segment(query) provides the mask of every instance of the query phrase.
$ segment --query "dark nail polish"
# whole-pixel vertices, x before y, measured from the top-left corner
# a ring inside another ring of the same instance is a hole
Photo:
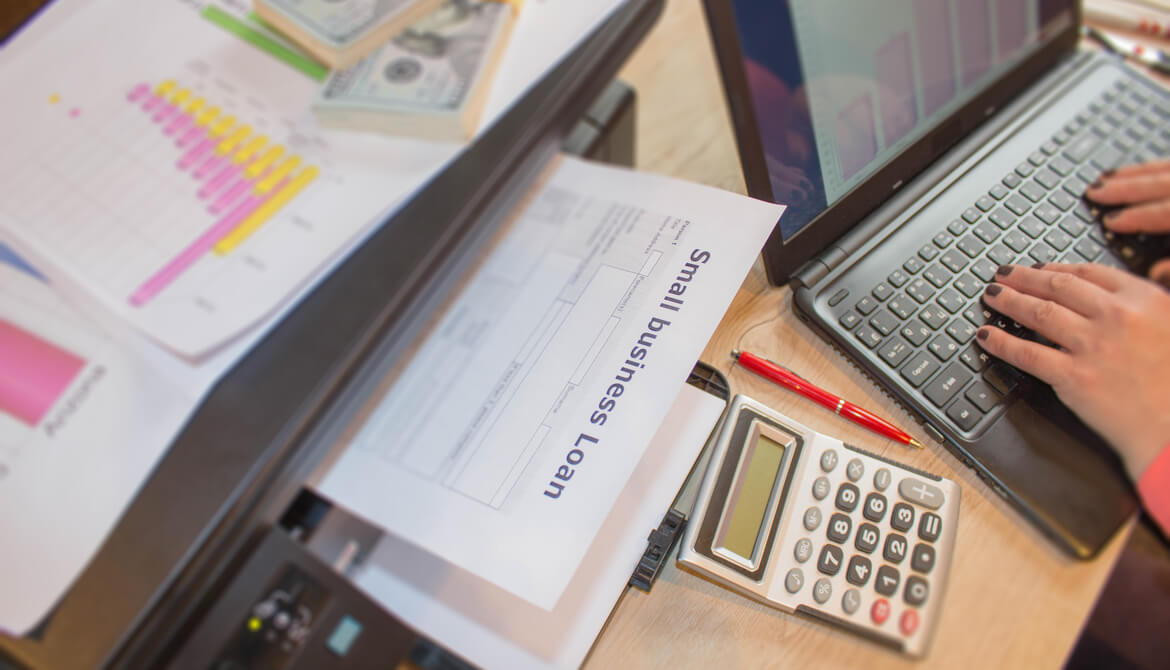
[[[1004,264],[1006,265],[1001,265],[996,269],[996,274],[1002,276],[1007,276],[1011,274],[1013,266]]]
[[[983,341],[987,340],[989,336],[990,332],[988,328],[982,328],[977,331],[976,336],[978,340]]]
[[[1103,220],[1104,223],[1109,224],[1114,223],[1120,215],[1120,211],[1114,211],[1108,213],[1104,215]]]
[[[1160,284],[1165,288],[1170,289],[1170,273],[1164,273],[1154,278],[1154,281]]]
[[[1103,179],[1099,178],[1089,184],[1088,188],[1093,189],[1097,189],[1101,188],[1104,184],[1103,185]]]
[[[992,284],[987,287],[985,293],[989,296],[994,297],[999,295],[1002,291],[1003,287],[998,284]]]
[[[1041,269],[1045,267],[1046,263],[1040,262],[1036,262],[1038,263],[1034,263],[1031,267],[1034,269]]]
[[[1112,176],[1116,173],[1116,169],[1107,169],[1101,173],[1101,177],[1107,178]]]

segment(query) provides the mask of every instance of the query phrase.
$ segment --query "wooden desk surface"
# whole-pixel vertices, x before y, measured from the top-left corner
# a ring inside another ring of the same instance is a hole
[[[734,392],[746,392],[815,429],[956,481],[964,489],[956,551],[940,625],[927,658],[921,664],[825,625],[767,608],[678,568],[671,560],[650,594],[627,590],[586,662],[589,667],[845,667],[886,668],[908,667],[1053,668],[1062,666],[1130,530],[1127,526],[1092,563],[1067,558],[935,441],[928,439],[914,420],[798,320],[792,311],[789,288],[770,288],[757,261],[706,350],[703,358],[727,374]],[[620,76],[638,91],[637,168],[745,193],[740,166],[700,0],[667,0],[666,12]],[[731,366],[727,352],[739,346],[786,364],[821,385],[907,427],[927,448],[918,453],[867,432],[815,405]]]

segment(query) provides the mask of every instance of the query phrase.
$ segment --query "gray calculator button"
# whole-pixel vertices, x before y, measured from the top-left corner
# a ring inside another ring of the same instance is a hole
[[[855,539],[855,547],[860,551],[867,553],[872,553],[876,547],[880,539],[880,531],[874,524],[866,523],[862,523],[859,527]]]
[[[873,484],[879,491],[883,491],[888,487],[891,482],[891,475],[889,470],[885,468],[881,468],[874,473]]]
[[[815,530],[821,522],[822,518],[822,514],[820,509],[816,507],[809,507],[804,514],[803,523],[805,528],[810,531]]]
[[[864,586],[869,580],[871,572],[871,563],[869,559],[863,556],[858,555],[854,555],[849,562],[846,574],[847,581],[852,584],[858,586]]]
[[[830,449],[825,451],[821,456],[820,463],[822,469],[826,472],[830,472],[837,466],[838,458],[836,451]]]
[[[911,566],[913,570],[926,574],[928,574],[933,567],[935,560],[935,550],[933,546],[923,543],[919,543],[915,547],[912,553],[911,560]]]
[[[852,528],[852,522],[850,517],[844,514],[838,513],[834,513],[829,520],[827,528],[827,536],[829,540],[838,543],[844,543],[848,538]]]
[[[854,458],[848,462],[846,473],[849,479],[855,482],[859,480],[864,473],[864,466],[860,459]]]
[[[859,609],[861,600],[859,591],[856,589],[849,589],[843,594],[841,605],[846,614],[852,615]]]
[[[818,500],[823,500],[828,494],[831,488],[829,480],[823,476],[819,476],[814,482],[812,490],[814,497]]]
[[[798,568],[792,568],[787,573],[785,581],[785,587],[789,593],[796,593],[802,588],[804,581],[803,572]]]
[[[879,522],[883,519],[887,508],[887,500],[881,493],[871,492],[866,497],[863,513],[864,517],[870,521]]]
[[[891,566],[883,565],[878,569],[874,586],[875,590],[880,594],[886,596],[892,596],[896,591],[900,580],[900,576],[897,570]]]
[[[830,576],[834,576],[840,571],[843,560],[843,553],[840,547],[832,544],[826,544],[821,550],[817,566],[817,569],[823,574]]]
[[[805,563],[811,556],[813,549],[811,541],[806,538],[802,538],[794,545],[794,557],[798,563]]]
[[[813,597],[818,604],[823,604],[828,601],[832,593],[832,586],[830,580],[826,578],[821,578],[815,583],[813,591]]]
[[[932,542],[938,539],[941,529],[941,518],[937,515],[929,512],[923,514],[919,524],[918,532],[921,539]]]
[[[904,592],[904,598],[907,604],[914,606],[920,606],[926,602],[929,594],[929,587],[926,580],[917,576],[910,576],[907,580]]]
[[[883,552],[883,557],[888,561],[895,564],[901,563],[905,557],[907,552],[907,541],[904,536],[892,533],[887,536]]]
[[[915,517],[915,513],[914,508],[907,504],[899,502],[894,505],[890,520],[890,524],[894,529],[902,532],[906,532],[912,527]]]
[[[938,509],[945,500],[941,489],[923,481],[912,478],[906,478],[900,481],[898,490],[902,497],[910,501],[931,509]]]

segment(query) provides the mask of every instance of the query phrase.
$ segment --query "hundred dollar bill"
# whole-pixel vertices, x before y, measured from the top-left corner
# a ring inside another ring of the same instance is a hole
[[[437,9],[354,66],[333,73],[323,86],[312,108],[323,125],[434,139],[465,140],[473,137],[494,71],[514,22],[514,7],[506,2],[474,0],[444,0]]]
[[[346,67],[356,62],[414,23],[432,12],[443,0],[255,0],[254,7],[257,15],[306,50],[315,58],[332,68]]]

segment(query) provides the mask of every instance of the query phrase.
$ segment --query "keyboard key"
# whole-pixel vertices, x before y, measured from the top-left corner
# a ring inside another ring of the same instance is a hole
[[[895,270],[887,277],[887,281],[894,287],[902,287],[909,279],[908,275],[901,270]]]
[[[868,523],[862,523],[858,528],[855,538],[855,545],[856,549],[865,553],[872,553],[880,541],[880,530],[874,524]]]
[[[995,205],[995,201],[991,197],[987,196],[982,196],[975,203],[977,208],[984,212],[989,211]]]
[[[989,219],[1001,229],[1006,229],[1016,222],[1017,216],[1005,208],[1002,207],[997,209],[989,215]]]
[[[1026,250],[1031,243],[1028,237],[1018,230],[1012,230],[1004,237],[1003,242],[1010,248],[1017,253],[1021,253]]]
[[[1001,362],[989,366],[983,373],[983,379],[1002,395],[1007,395],[1018,385],[1019,377],[1019,373],[1013,368]]]
[[[990,360],[990,356],[982,350],[972,345],[962,350],[959,356],[959,360],[965,364],[968,368],[977,373],[982,371],[986,367]]]
[[[1002,395],[991,386],[984,381],[980,380],[975,382],[971,387],[967,389],[964,395],[969,400],[981,411],[985,413],[990,411],[1002,398]]]
[[[1072,238],[1063,231],[1058,228],[1054,228],[1044,237],[1045,241],[1056,250],[1062,251],[1068,247],[1072,242]]]
[[[873,312],[877,306],[877,302],[867,295],[858,301],[855,305],[855,309],[863,315],[868,315]]]
[[[978,422],[982,415],[976,407],[964,399],[960,398],[949,407],[946,412],[947,416],[954,421],[959,428],[964,431],[970,431]]]
[[[1043,152],[1039,151],[1035,151],[1030,154],[1028,158],[1028,162],[1037,167],[1042,166],[1047,159],[1047,156]]]
[[[828,305],[832,307],[835,306],[845,299],[849,294],[849,289],[842,288],[835,293],[828,300]]]
[[[1077,170],[1076,176],[1087,183],[1094,183],[1101,175],[1101,171],[1090,165],[1086,165]]]
[[[887,306],[891,312],[903,320],[909,318],[916,311],[918,304],[903,294],[899,294],[888,302]]]
[[[952,274],[949,270],[938,263],[936,263],[924,270],[923,277],[937,288],[944,286],[950,281]]]
[[[901,372],[902,376],[915,388],[921,387],[939,368],[941,365],[925,352],[919,352],[906,364],[902,367]]]
[[[961,344],[965,344],[973,338],[977,329],[964,319],[960,317],[955,317],[946,327],[945,331],[948,335]]]
[[[1076,252],[1087,261],[1094,261],[1103,253],[1103,248],[1095,242],[1087,238],[1079,241],[1074,247]]]
[[[970,271],[977,277],[986,282],[991,282],[994,277],[997,267],[993,262],[986,258],[981,258],[973,264]]]
[[[1062,129],[1052,136],[1052,141],[1059,145],[1063,145],[1072,139],[1071,134],[1066,131]]]
[[[938,249],[930,244],[926,244],[918,252],[918,256],[923,260],[928,262],[934,259],[939,253]]]
[[[952,250],[949,250],[940,257],[940,262],[954,273],[958,273],[967,265],[968,261],[965,256]]]
[[[916,319],[906,325],[899,331],[902,337],[916,347],[921,346],[928,339],[932,332],[931,329],[926,326],[920,321]]]
[[[952,314],[956,313],[963,308],[967,301],[954,289],[949,288],[942,291],[936,300],[938,304]]]
[[[972,231],[979,239],[988,244],[993,242],[1000,236],[1000,229],[994,225],[989,221],[983,221],[974,227]]]
[[[1019,193],[1023,195],[1034,204],[1041,201],[1047,196],[1047,190],[1043,187],[1033,181],[1029,181],[1019,189]]]
[[[977,328],[989,323],[992,315],[991,311],[980,303],[976,303],[969,306],[963,313],[964,317]]]
[[[961,235],[966,229],[966,225],[963,221],[955,220],[946,226],[949,233],[956,236]]]
[[[1030,257],[1041,263],[1047,263],[1053,261],[1057,255],[1054,249],[1042,241],[1036,243],[1029,252]]]
[[[1046,156],[1051,156],[1059,151],[1059,146],[1054,142],[1050,140],[1041,145],[1040,150]]]
[[[1109,170],[1114,169],[1119,166],[1124,157],[1124,153],[1116,147],[1111,145],[1105,145],[1096,151],[1091,158],[1091,163],[1095,166],[1102,170]]]
[[[963,219],[969,223],[973,223],[980,218],[981,212],[977,209],[972,207],[965,210],[961,215]]]
[[[1031,207],[1031,202],[1017,193],[1012,193],[1004,202],[1005,206],[1017,216],[1021,216],[1027,212]]]
[[[1014,173],[1008,173],[1001,181],[1002,184],[1009,189],[1013,189],[1020,185],[1023,181]]]
[[[932,239],[933,244],[940,249],[947,247],[954,241],[954,237],[946,231],[942,231],[934,236]]]
[[[1061,180],[1061,176],[1049,168],[1043,168],[1036,173],[1034,180],[1045,189],[1050,191],[1060,184]]]
[[[1074,171],[1075,165],[1062,156],[1058,156],[1050,160],[1048,167],[1050,169],[1057,174],[1063,177],[1066,177]]]
[[[1065,158],[1074,163],[1083,163],[1088,157],[1097,147],[1101,141],[1100,137],[1092,133],[1085,133],[1066,146],[1062,154]]]
[[[877,313],[869,322],[875,329],[883,335],[888,335],[896,330],[900,326],[900,322],[894,315],[887,311],[883,311]]]
[[[908,343],[899,336],[891,337],[879,350],[878,353],[882,360],[895,369],[902,364],[905,360],[914,350]]]
[[[991,259],[995,264],[1002,265],[1009,264],[1015,259],[1016,255],[1009,247],[1001,243],[991,248],[987,253],[987,257]]]
[[[1029,163],[1025,161],[1017,166],[1014,171],[1019,176],[1025,178],[1030,176],[1034,171],[1034,167]]]
[[[947,335],[943,334],[939,334],[929,343],[928,348],[939,360],[944,362],[950,359],[959,349],[959,345]]]
[[[907,287],[905,292],[921,304],[927,302],[933,295],[935,291],[934,287],[926,280],[921,277],[912,281]]]
[[[1075,198],[1079,199],[1084,195],[1088,185],[1078,177],[1074,176],[1067,179],[1062,186],[1063,191]]]
[[[1023,219],[1018,226],[1018,229],[1023,231],[1029,236],[1033,238],[1037,238],[1045,232],[1046,228],[1044,224],[1033,216],[1030,216]]]
[[[872,349],[882,342],[883,337],[882,334],[867,324],[863,324],[854,332],[855,336],[868,348]]]
[[[936,305],[930,305],[923,308],[918,316],[930,329],[936,330],[942,327],[946,322],[948,318],[948,314],[941,308]]]
[[[848,331],[850,331],[860,323],[860,316],[853,311],[849,311],[842,315],[839,321],[840,325]]]
[[[974,258],[980,254],[987,246],[973,235],[969,234],[961,239],[956,246],[969,257]]]
[[[940,408],[946,405],[974,376],[959,362],[953,362],[945,370],[934,378],[924,389],[924,395],[935,405]],[[953,345],[953,341],[946,338]]]
[[[879,301],[884,301],[892,295],[893,290],[889,285],[884,282],[881,282],[871,290],[871,295]]]
[[[1052,201],[1072,197],[1062,192],[1057,192],[1049,201],[1038,206],[1033,212],[1035,217],[1047,224],[1051,224],[1057,221],[1061,216],[1063,210],[1054,205]],[[1074,199],[1070,199],[1066,204],[1069,209],[1078,202]]]
[[[977,279],[969,273],[965,273],[954,280],[953,286],[961,292],[968,298],[972,298],[984,289],[985,284]]]
[[[1009,191],[1003,184],[996,184],[988,191],[988,195],[992,197],[995,200],[1001,200],[1008,195]]]
[[[915,274],[920,271],[921,271],[924,266],[920,260],[916,257],[912,257],[903,264],[903,269],[910,274]]]

